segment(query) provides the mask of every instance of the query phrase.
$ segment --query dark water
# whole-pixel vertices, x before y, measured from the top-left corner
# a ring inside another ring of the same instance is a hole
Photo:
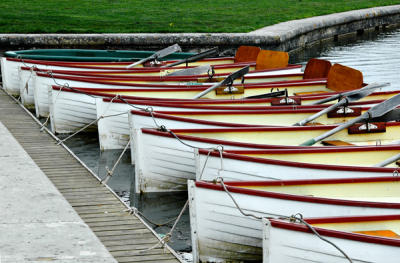
[[[134,168],[130,163],[131,161],[130,152],[128,149],[123,156],[119,164],[114,171],[114,175],[110,179],[107,184],[125,201],[132,206],[136,207],[140,211],[149,219],[149,224],[161,235],[168,233],[185,203],[187,199],[187,194],[155,194],[137,195],[134,191]],[[82,133],[75,136],[64,143],[89,167],[89,168],[101,178],[105,178],[107,171],[106,167],[111,170],[114,165],[121,154],[123,150],[115,150],[103,152],[99,151],[98,133],[86,134]],[[189,212],[187,209],[175,229],[173,235],[169,244],[177,251],[191,251]],[[167,222],[169,224],[162,225]]]
[[[377,82],[388,82],[392,83],[391,89],[397,89],[400,76],[397,69],[400,61],[400,30],[392,30],[385,32],[368,32],[360,36],[354,35],[346,38],[340,37],[337,42],[321,42],[305,50],[291,53],[291,63],[300,63],[304,64],[311,58],[321,58],[329,60],[334,63],[338,63],[358,69],[364,74],[364,81],[368,83]],[[126,200],[139,209],[147,218],[156,223],[163,223],[175,218],[179,213],[187,198],[187,194],[154,194],[142,196],[137,195],[131,190],[134,178],[134,170],[130,163],[130,154],[128,150],[117,168],[113,177],[109,182],[110,187]],[[97,174],[102,178],[106,175],[106,165],[110,170],[122,151],[116,151],[100,152],[97,134],[82,134],[74,137],[67,142],[67,146]],[[190,228],[188,212],[187,210],[178,225],[170,244],[176,251],[191,251]],[[153,228],[162,235],[168,232],[174,222],[171,222],[165,226]]]

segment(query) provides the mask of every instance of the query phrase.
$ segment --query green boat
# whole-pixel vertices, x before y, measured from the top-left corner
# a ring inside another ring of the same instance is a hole
[[[155,54],[157,52],[155,51],[121,50],[102,50],[80,49],[32,49],[34,50],[6,51],[4,54],[5,57],[40,60],[61,61],[79,61],[102,62],[126,62],[140,60],[147,58]],[[161,60],[181,60],[196,54],[197,53],[183,52],[175,52],[173,53],[158,59]]]

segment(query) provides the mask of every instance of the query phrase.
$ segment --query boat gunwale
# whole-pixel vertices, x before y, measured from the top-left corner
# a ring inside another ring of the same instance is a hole
[[[369,177],[365,178],[346,178],[324,179],[314,179],[292,180],[266,181],[240,181],[223,182],[230,193],[234,193],[255,196],[269,198],[280,199],[300,202],[304,202],[324,204],[332,205],[355,206],[364,207],[383,208],[400,209],[400,203],[383,202],[363,201],[342,199],[323,197],[319,197],[291,194],[268,191],[264,191],[253,189],[242,188],[237,186],[290,186],[297,185],[328,184],[359,183],[364,183],[396,181],[400,181],[400,178],[396,177]],[[203,181],[196,181],[195,183],[196,187],[225,192],[224,188],[221,185]]]
[[[199,137],[188,135],[184,135],[178,134],[180,135],[176,135],[179,139],[212,144],[221,145],[221,144],[226,145],[242,147],[246,147],[259,149],[272,148],[285,148],[292,149],[290,148],[300,149],[311,146],[295,146],[277,145],[259,144],[251,143],[247,143],[231,141],[218,139],[206,138]],[[141,128],[141,132],[145,134],[149,134],[154,136],[158,136],[171,138],[176,139],[175,136],[170,133],[170,131],[162,131],[155,128]],[[324,146],[325,148],[331,146]],[[330,147],[336,147],[335,145]],[[230,128],[225,128],[228,129]]]
[[[124,70],[120,68],[104,67],[99,67],[81,66],[75,68],[89,69],[98,69],[103,71],[92,72],[88,72],[82,71],[82,75],[86,75],[98,73],[97,75],[104,77],[113,78],[131,78],[136,76],[122,76],[102,75],[102,73],[160,73],[161,70],[176,69],[171,67],[159,68],[144,68],[130,69]],[[299,73],[281,74],[277,74],[261,76],[245,76],[245,80],[248,79],[257,79],[261,77],[266,79],[270,79],[280,77],[299,77],[303,76],[303,73]],[[295,65],[291,65],[283,68],[279,68],[256,70],[252,70],[248,72],[248,74],[267,73],[284,70],[289,70],[299,68],[299,66]],[[176,79],[191,80],[190,76],[198,78],[206,78],[210,76],[207,74],[198,74],[200,75],[178,76],[169,76],[168,78],[172,79]],[[69,70],[64,70],[41,69],[36,67],[33,70],[37,72],[43,72],[52,71],[58,74],[68,74]],[[242,62],[242,63],[231,66],[231,68],[237,68],[247,66],[252,64]],[[212,76],[217,77],[223,77],[229,75],[229,73],[216,73]],[[222,69],[229,68],[228,66],[222,67],[222,65],[216,66],[218,65],[214,65],[214,68],[218,69]],[[31,70],[33,67],[21,66],[21,70]],[[79,76],[78,72],[74,71],[70,71],[70,75],[71,74]],[[193,68],[196,66],[191,66],[189,67],[176,67],[179,69]],[[302,80],[306,80],[310,81],[315,79],[313,78],[309,79],[300,79]],[[158,78],[163,77],[165,78],[165,76],[158,76]],[[325,78],[314,78],[317,79],[327,79]],[[72,65],[67,67],[74,68]],[[27,64],[29,62],[23,61]],[[51,66],[57,66],[56,64]]]
[[[320,170],[346,171],[355,172],[359,171],[361,172],[382,173],[386,174],[390,173],[399,172],[399,167],[379,167],[359,166],[347,165],[325,164],[290,161],[243,155],[241,154],[252,153],[259,153],[254,150],[252,151],[244,150],[242,151],[238,150],[234,153],[228,150],[221,153],[218,151],[209,151],[202,149],[200,149],[198,154],[220,158],[222,153],[222,158],[256,163],[277,165]],[[328,148],[321,147],[297,148],[286,148],[266,149],[260,150],[260,152],[278,154],[285,154],[286,151],[293,152],[298,152],[299,154],[310,153],[324,153],[332,151],[333,152],[341,152],[356,151],[360,152],[365,150],[364,146],[358,146],[354,147],[350,146],[341,147],[337,146]],[[398,145],[395,149],[400,151],[400,147]]]
[[[205,89],[212,86],[214,84],[204,84],[198,85],[189,83],[179,84],[166,84],[128,83],[125,81],[155,81],[159,82],[178,81],[183,81],[180,79],[174,80],[173,77],[153,76],[142,76],[122,78],[98,77],[92,77],[69,75],[52,74],[51,70],[44,72],[36,72],[36,75],[40,77],[52,78],[68,80],[72,80],[86,82],[104,84],[114,85],[131,86],[144,86],[142,87],[153,86],[157,87],[159,86],[164,88],[173,87],[180,87],[189,90],[197,88]],[[247,83],[242,84],[240,83],[236,83],[231,86],[236,87],[245,87],[246,89],[267,88],[265,89],[272,88],[299,87],[308,86],[315,86],[326,85],[328,79],[324,78],[317,79],[295,80],[269,82]],[[333,93],[333,92],[325,92],[321,95],[325,94]],[[185,81],[191,81],[189,80],[182,80]],[[201,76],[203,75],[197,75],[195,76]]]
[[[400,239],[396,239],[388,237],[373,236],[359,233],[355,233],[337,230],[322,228],[324,227],[314,227],[313,225],[314,230],[318,232],[320,235],[337,238],[346,239],[357,241],[380,244],[400,247]],[[369,216],[347,217],[328,217],[323,220],[319,220],[318,218],[303,219],[310,224],[325,223],[336,223],[355,222],[359,222],[355,220],[361,220],[361,222],[374,221],[400,220],[400,215],[385,215],[383,216]],[[282,220],[276,219],[268,219],[273,227],[295,231],[315,234],[305,225],[300,223],[287,222]]]

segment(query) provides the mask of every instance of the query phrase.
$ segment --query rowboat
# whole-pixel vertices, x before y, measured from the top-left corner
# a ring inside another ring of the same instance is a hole
[[[207,56],[214,54],[213,50],[208,51],[186,58],[185,61],[166,61],[155,64],[158,66],[148,66],[145,63],[143,67],[136,66],[132,69],[127,69],[127,63],[122,63],[110,62],[106,63],[92,62],[60,62],[48,61],[24,60],[22,66],[20,61],[13,59],[13,61],[6,60],[9,64],[3,79],[6,83],[7,90],[10,92],[14,89],[17,93],[19,79],[19,85],[26,85],[34,72],[47,72],[51,71],[54,74],[61,74],[95,76],[101,72],[106,76],[110,77],[116,74],[123,75],[130,71],[131,75],[135,72],[140,71],[140,75],[154,75],[158,76],[166,74],[176,70],[182,69],[182,67],[164,67],[167,65],[174,65],[179,63],[186,62],[184,68],[191,67],[198,65],[213,65],[218,68],[218,71],[224,71],[229,72],[230,65],[242,65],[252,64],[256,65],[256,57],[261,48],[255,47],[241,46],[237,51],[235,57],[205,58]],[[257,69],[266,69],[269,67],[287,66],[287,61],[285,62],[283,57],[278,55],[279,63],[264,63],[264,60],[259,61]],[[289,67],[296,71],[293,72],[299,72],[301,65],[294,65]],[[13,74],[13,72],[19,76],[12,78],[8,73]],[[271,55],[269,58],[277,56]],[[222,64],[222,69],[218,67]],[[267,52],[276,52],[274,51],[264,51]],[[266,56],[259,56],[263,58]],[[13,79],[17,80],[12,82]],[[163,67],[159,66],[164,65]]]
[[[212,151],[204,149],[198,149],[195,154],[196,172],[196,176],[197,180],[202,180],[211,181],[220,176],[229,181],[249,181],[272,180],[288,180],[309,179],[332,178],[371,177],[385,176],[396,173],[398,168],[395,160],[384,167],[374,166],[400,153],[400,147],[396,145],[382,145],[380,146],[369,146],[357,147],[353,146],[337,147],[308,147],[301,149],[274,149],[240,150],[232,150]]]
[[[301,69],[303,65],[298,65],[288,64],[288,52],[265,50],[260,50],[256,59],[251,61],[243,61],[243,59],[238,60],[232,57],[204,59],[183,65],[173,66],[166,65],[162,67],[137,67],[130,69],[114,67],[100,67],[92,69],[84,65],[80,71],[77,66],[73,67],[64,67],[53,62],[47,64],[41,63],[48,67],[44,68],[37,64],[33,69],[36,72],[51,72],[55,74],[69,75],[105,77],[131,78],[137,76],[154,76],[158,77],[179,76],[185,76],[205,74],[203,77],[210,75],[214,78],[222,77],[229,73],[233,72],[247,65],[250,65],[250,72],[247,76],[267,75],[273,74],[273,72],[268,72],[274,69],[285,70],[285,74],[296,74],[289,79],[302,79]],[[310,70],[306,71],[306,78],[319,78],[326,77],[331,65],[330,61],[312,59],[309,66],[313,67],[313,71],[319,73],[310,75]],[[27,66],[21,68],[26,71],[32,68]],[[186,80],[193,80],[193,77],[187,77]]]
[[[133,79],[121,78],[116,78],[71,76],[59,74],[35,72],[26,68],[22,68],[21,79],[25,79],[19,82],[19,88],[23,103],[28,104],[35,102],[34,94],[47,94],[47,87],[50,85],[67,85],[77,87],[101,87],[113,89],[120,88],[168,88],[179,87],[204,88],[209,87],[214,83],[209,83],[210,79],[207,75],[200,75],[187,77],[183,76],[161,78],[159,77],[138,77]],[[360,88],[362,84],[362,75],[359,71],[339,65],[335,65],[329,72],[328,79],[324,78],[313,78],[320,74],[321,70],[312,71],[313,65],[320,64],[320,62],[311,63],[304,74],[293,74],[300,78],[307,77],[306,80],[298,81],[299,85],[309,85],[314,86],[310,83],[325,82],[325,88],[321,89],[327,91],[332,90],[347,90]],[[291,78],[292,74],[282,74],[286,71],[292,72],[293,68],[288,68],[283,69],[263,70],[264,76],[257,75],[251,76],[246,75],[246,84],[239,82],[233,85],[234,89],[229,89],[230,93],[235,93],[239,94],[243,93],[243,86],[247,86],[256,83],[262,86],[264,82],[274,82],[284,79]],[[292,92],[300,92],[307,91],[315,92],[315,89],[305,89],[299,87]],[[280,85],[282,88],[292,81]],[[211,81],[220,80],[212,78]],[[320,92],[321,88],[315,88]],[[325,64],[326,61],[321,63]],[[298,70],[298,68],[293,69]]]
[[[331,125],[325,126],[283,127],[243,127],[229,128],[213,127],[198,129],[174,129],[166,127],[166,130],[144,128],[131,130],[131,156],[135,165],[135,188],[137,192],[185,191],[187,179],[194,179],[196,172],[196,157],[195,148],[232,150],[233,149],[243,150],[252,149],[281,148],[288,148],[296,146],[309,139],[330,131],[339,126]],[[384,145],[393,143],[400,139],[399,135],[400,123],[394,122],[387,122],[385,132],[381,128],[367,130],[358,128],[363,126],[358,124],[348,129],[342,130],[315,146],[332,145]],[[161,121],[155,119],[158,125],[163,125]],[[164,156],[168,156],[167,161]]]
[[[317,233],[337,246],[354,262],[389,262],[396,263],[400,255],[400,244],[399,235],[400,215],[375,215],[373,216],[354,216],[338,217],[316,218],[304,219]],[[325,242],[318,237],[305,224],[298,220],[278,219],[263,219],[263,222],[263,260],[264,263],[281,262],[298,262],[299,257],[304,262],[344,262],[348,259],[339,251],[330,244]]]
[[[19,73],[19,78],[18,87],[22,102],[26,106],[34,102],[33,94],[36,86],[45,88],[46,85],[53,85],[60,82],[71,86],[84,87],[92,87],[94,83],[104,84],[111,88],[118,86],[121,88],[148,87],[172,87],[168,85],[190,86],[201,85],[201,86],[208,85],[227,76],[226,73],[217,73],[218,76],[210,79],[207,74],[186,76],[144,76],[133,76],[125,77],[123,76],[101,75],[94,76],[90,74],[86,74],[82,71],[77,72],[77,74],[71,74],[71,71],[40,71],[26,67],[22,67]],[[246,75],[246,82],[250,83],[259,83],[295,79],[301,79],[304,75],[300,71],[300,67],[294,66],[284,68],[263,70],[252,73]],[[219,69],[229,72],[235,69],[240,69],[246,65],[240,64],[241,65],[231,66]],[[144,70],[136,74],[157,74],[150,70]],[[238,80],[234,82],[238,85],[241,84]]]
[[[116,149],[123,149],[129,140],[128,112],[132,109],[141,109],[144,111],[151,106],[153,112],[161,110],[211,112],[203,115],[204,119],[209,119],[212,113],[217,114],[215,111],[219,111],[224,118],[231,123],[216,123],[216,126],[228,126],[235,127],[239,126],[270,125],[292,125],[296,120],[283,122],[275,121],[280,120],[274,117],[275,113],[290,116],[292,116],[293,106],[245,106],[248,105],[265,105],[275,101],[286,100],[285,98],[265,99],[233,100],[203,100],[203,102],[196,100],[167,101],[151,100],[129,100],[127,96],[124,100],[114,98],[102,99],[101,94],[92,92],[85,96],[76,91],[64,88],[62,91],[54,89],[50,95],[51,99],[50,104],[50,114],[52,131],[56,133],[67,133],[74,132],[91,123],[98,119],[98,127],[101,150]],[[348,105],[374,104],[397,94],[397,92],[392,91],[390,92],[378,92],[370,94],[368,97],[363,98],[361,102],[353,102]],[[297,106],[298,111],[294,115],[303,118],[316,111],[316,108],[323,108],[328,106],[309,105],[311,106]],[[184,119],[180,124],[185,126],[186,123],[191,124],[197,121],[191,118],[201,119],[200,114],[189,113],[190,119]],[[307,96],[294,98],[298,101],[301,99],[308,102],[315,101],[322,98],[326,98],[326,95],[322,96]],[[244,121],[239,119],[235,121],[230,119],[228,112],[222,114],[225,111],[239,112]],[[273,120],[258,118],[252,122],[246,118],[245,113],[249,113],[252,116],[270,116]],[[341,114],[340,116],[330,123],[342,122],[345,118]],[[163,120],[167,127],[175,128],[180,126],[167,124],[167,120]],[[144,112],[143,118],[148,118],[151,116],[149,112]],[[223,105],[230,104],[239,106],[218,106],[217,103]],[[348,115],[353,110],[347,107],[346,111]],[[356,110],[361,112],[361,108],[356,108]],[[92,96],[101,96],[97,99]],[[169,117],[168,115],[160,114],[163,116]],[[149,121],[153,125],[153,119]],[[144,127],[155,127],[153,126],[141,126]],[[74,105],[73,109],[69,105]],[[283,109],[280,111],[275,111],[278,109]],[[293,98],[286,98],[290,100]],[[182,105],[185,103],[189,105]]]
[[[3,88],[11,94],[15,95],[19,95],[18,84],[18,72],[20,67],[23,66],[33,67],[39,64],[44,65],[52,62],[44,62],[47,61],[58,61],[58,65],[64,64],[67,65],[76,65],[99,66],[103,65],[107,69],[106,65],[108,64],[108,70],[110,67],[110,63],[115,66],[119,65],[125,67],[134,61],[139,60],[157,55],[163,55],[156,58],[159,60],[169,60],[184,59],[196,54],[194,53],[178,53],[175,51],[180,51],[180,46],[174,45],[163,50],[157,51],[134,51],[100,50],[59,49],[43,49],[12,51],[7,51],[1,59],[1,69],[3,85]],[[111,61],[128,61],[122,64],[113,62]],[[84,63],[77,63],[78,60]]]
[[[273,118],[272,122],[260,119],[253,119],[254,122],[246,118],[245,113],[250,113],[251,116],[262,116],[263,111],[272,117],[275,112],[279,117],[279,112],[296,113],[293,115],[300,116],[300,111],[309,116],[304,112],[315,112],[319,109],[325,108],[329,105],[307,105],[294,107],[292,106],[257,106],[259,103],[270,104],[271,100],[262,99],[257,101],[247,100],[234,100],[234,102],[242,102],[233,106],[220,106],[215,104],[207,105],[208,104],[197,105],[201,103],[183,105],[184,101],[175,103],[152,101],[130,100],[122,100],[108,98],[100,99],[96,99],[97,119],[101,116],[109,116],[105,118],[101,118],[98,122],[99,142],[102,150],[115,149],[123,149],[129,139],[129,135],[128,114],[130,114],[131,122],[131,129],[134,129],[133,125],[139,129],[143,127],[155,127],[153,116],[156,118],[158,123],[170,128],[179,128],[224,127],[285,125],[285,123],[280,123],[278,118]],[[62,118],[54,118],[55,125],[54,130],[65,131],[70,132],[81,126],[79,125],[71,126],[66,123],[67,115]],[[350,104],[358,109],[357,105],[378,103],[383,100],[373,100],[373,98],[384,98],[383,94],[389,95],[389,91],[379,94],[372,94],[369,102],[363,101]],[[218,121],[213,121],[208,118],[214,114],[227,117],[226,122]],[[238,112],[242,118],[235,121],[229,118],[229,112]],[[343,120],[342,118],[332,118],[339,122]],[[312,98],[310,97],[305,97],[306,100]],[[135,111],[129,111],[132,109],[138,109]],[[256,106],[246,106],[251,104]]]
[[[280,90],[284,89],[286,93],[290,95],[295,93],[308,92],[323,93],[335,91],[336,92],[357,89],[361,87],[360,77],[357,81],[343,72],[353,71],[353,70],[335,63],[329,72],[327,80],[320,79],[266,83],[236,85],[218,88],[213,92],[203,93],[209,90],[212,85],[192,85],[184,84],[168,86],[151,84],[130,84],[106,82],[95,79],[84,79],[80,78],[54,75],[50,76],[38,74],[34,90],[34,96],[36,115],[46,117],[49,113],[49,109],[48,105],[49,99],[49,95],[52,91],[47,89],[55,82],[59,84],[66,80],[68,81],[61,87],[53,87],[52,89],[58,89],[57,94],[62,92],[62,90],[75,85],[86,84],[92,88],[74,88],[74,90],[79,90],[82,96],[87,91],[99,92],[107,94],[115,94],[140,97],[145,98],[160,98],[167,99],[176,98],[181,99],[194,98],[200,95],[204,98],[219,99],[266,97],[270,96],[271,91],[275,89]],[[39,79],[45,80],[45,82],[37,83]],[[139,86],[143,88],[127,88]],[[60,97],[60,94],[55,97]]]
[[[156,51],[121,50],[104,50],[82,49],[33,49],[31,50],[5,51],[4,56],[5,57],[20,59],[27,59],[49,61],[70,61],[95,62],[93,61],[102,62],[119,62],[126,61],[128,66],[133,61],[142,59],[153,55]],[[182,52],[177,52],[159,59],[166,60],[173,60],[186,58],[195,54],[196,53]]]
[[[289,217],[299,213],[306,218],[313,217],[379,215],[400,214],[399,177],[392,177],[307,180],[252,182],[225,182],[225,186],[244,213],[252,214],[258,217],[275,217],[284,216]],[[262,223],[260,219],[243,215],[226,192],[220,183],[196,182],[189,180],[188,185],[193,256],[195,262],[219,261],[224,262],[262,261]]]
[[[150,88],[145,84],[139,84],[129,85],[127,84],[119,85],[115,83],[108,83],[94,80],[85,83],[91,88],[84,88],[75,85],[74,81],[68,81],[69,85],[59,86],[52,86],[53,79],[46,78],[49,82],[40,86],[36,84],[33,92],[35,110],[37,116],[47,117],[49,113],[49,96],[51,92],[60,93],[56,98],[61,98],[63,91],[72,89],[80,92],[80,96],[84,96],[88,92],[93,92],[116,95],[140,97],[144,99],[160,98],[165,99],[190,99],[202,92],[211,87],[211,85],[171,85],[167,88]],[[258,85],[246,84],[237,92],[231,93],[228,88],[222,87],[213,92],[210,92],[203,96],[206,99],[243,99],[250,96],[257,95],[268,97],[271,93],[271,89],[304,90],[326,90],[326,81],[315,81],[302,81],[279,83],[267,83],[263,85]],[[66,77],[58,78],[55,76],[57,84],[62,84]],[[142,89],[136,86],[144,86]],[[78,100],[85,100],[83,97]],[[235,85],[232,89],[236,89]]]

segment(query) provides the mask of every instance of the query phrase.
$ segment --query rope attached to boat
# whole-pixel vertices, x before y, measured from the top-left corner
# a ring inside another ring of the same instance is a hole
[[[297,220],[308,227],[317,237],[326,242],[334,247],[345,256],[347,260],[351,263],[353,263],[352,259],[338,246],[333,242],[320,235],[315,229],[315,228],[308,223],[304,220],[302,215],[298,213],[292,216],[291,219]]]
[[[331,245],[335,248],[351,263],[353,263],[352,259],[338,246],[331,241],[323,237],[316,231],[314,227],[309,224],[304,220],[302,215],[300,213],[290,216],[281,215],[272,213],[267,213],[278,218],[280,218],[287,219],[293,222],[298,221],[303,224],[307,226],[317,237]],[[264,217],[253,214],[244,212],[244,211],[239,205],[235,199],[227,188],[222,177],[217,177],[215,180],[216,183],[220,183],[224,190],[228,195],[231,199],[241,214],[247,217],[252,217],[258,220],[260,220]]]
[[[212,151],[219,151],[220,157],[220,161],[221,161],[220,165],[220,169],[218,171],[218,175],[220,175],[220,171],[223,170],[223,145],[218,145],[218,146],[214,148],[209,150],[207,154],[206,160],[205,161],[198,179],[196,180],[202,180],[202,178],[205,168],[206,168],[209,157]]]
[[[131,142],[131,140],[128,141],[128,142],[121,153],[111,170],[109,170],[108,166],[106,166],[107,174],[105,178],[100,181],[100,183],[105,184],[107,184],[108,180],[112,177],[114,172],[116,168],[117,167]]]
[[[184,205],[179,214],[175,219],[170,220],[167,222],[163,224],[155,224],[156,225],[161,225],[159,226],[165,225],[175,220],[175,221],[172,227],[168,233],[163,237],[154,245],[148,248],[143,250],[136,251],[133,253],[141,253],[157,248],[161,243],[161,248],[165,248],[165,247],[171,239],[172,236],[177,224],[180,220],[188,206],[189,202],[189,200],[187,200]],[[131,209],[125,210],[126,211],[137,216],[141,216],[142,217],[151,223],[154,224],[149,220],[136,208],[134,207],[129,208]]]

